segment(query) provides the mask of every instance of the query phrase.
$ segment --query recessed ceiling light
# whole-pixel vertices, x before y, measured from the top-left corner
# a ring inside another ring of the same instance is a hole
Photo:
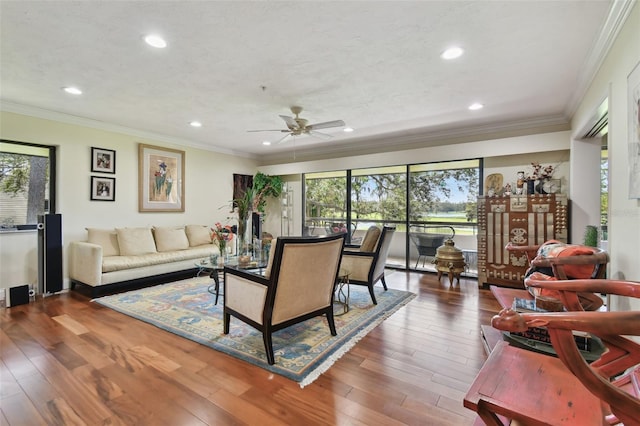
[[[461,48],[456,46],[446,49],[441,55],[442,58],[448,60],[457,58],[461,56],[464,52],[465,51]]]
[[[157,35],[147,35],[144,39],[146,43],[153,47],[160,48],[165,48],[167,45],[166,41],[161,37]]]
[[[63,87],[63,90],[68,93],[70,94],[77,95],[81,95],[82,93],[83,92],[79,89],[75,87]]]
[[[467,108],[470,110],[479,110],[483,108],[484,106],[483,104],[479,103],[473,103]]]
[[[271,144],[271,142],[269,141],[263,141],[262,144],[266,146],[270,146]]]
[[[198,121],[191,121],[189,124],[193,127],[202,127],[202,123]]]
[[[354,130],[354,129],[350,127],[347,127],[342,130],[345,132],[353,132]]]

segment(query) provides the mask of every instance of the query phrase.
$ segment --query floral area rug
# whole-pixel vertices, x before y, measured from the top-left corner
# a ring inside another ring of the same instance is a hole
[[[302,388],[311,383],[371,330],[415,297],[413,293],[391,289],[384,291],[381,285],[374,286],[378,305],[373,305],[366,287],[352,285],[350,289],[349,313],[334,317],[338,336],[331,336],[325,316],[317,317],[273,333],[273,343],[276,365],[268,365],[261,333],[232,316],[229,335],[223,335],[222,296],[215,306],[215,295],[206,291],[212,280],[207,277],[200,277],[99,298],[95,302],[178,335],[250,363],[298,382]],[[341,312],[341,307],[335,306],[336,313]]]

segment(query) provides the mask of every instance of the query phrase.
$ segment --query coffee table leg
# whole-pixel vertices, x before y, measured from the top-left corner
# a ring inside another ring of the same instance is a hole
[[[342,306],[343,313],[337,314],[333,314],[337,316],[346,314],[349,310],[349,306],[350,290],[349,281],[348,277],[341,277],[338,286],[336,293],[336,297],[335,302]],[[345,286],[346,288],[346,294],[345,291]]]
[[[220,284],[219,274],[217,270],[215,270],[211,272],[210,277],[214,280],[214,284],[213,286],[209,286],[208,290],[211,294],[211,287],[213,287],[215,292],[215,303],[213,304],[217,305],[219,296]]]

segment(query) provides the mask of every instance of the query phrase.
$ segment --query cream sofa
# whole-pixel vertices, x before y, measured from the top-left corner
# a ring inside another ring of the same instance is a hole
[[[212,244],[210,231],[208,227],[200,225],[189,225],[177,227],[150,227],[105,229],[87,228],[88,234],[87,241],[79,241],[71,242],[69,248],[69,276],[72,290],[79,283],[92,287],[95,295],[98,288],[105,291],[109,287],[119,287],[130,284],[150,283],[166,281],[173,275],[181,274],[186,275],[194,271],[198,260],[219,252],[217,245]]]

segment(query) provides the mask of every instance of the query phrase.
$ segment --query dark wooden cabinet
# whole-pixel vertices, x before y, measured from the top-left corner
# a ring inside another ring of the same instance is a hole
[[[523,288],[523,279],[529,265],[525,253],[509,252],[504,247],[510,242],[516,245],[538,245],[553,239],[567,243],[568,231],[568,201],[566,195],[558,194],[537,194],[533,195],[517,195],[494,197],[478,197],[478,284],[482,287],[489,284],[519,288]]]

